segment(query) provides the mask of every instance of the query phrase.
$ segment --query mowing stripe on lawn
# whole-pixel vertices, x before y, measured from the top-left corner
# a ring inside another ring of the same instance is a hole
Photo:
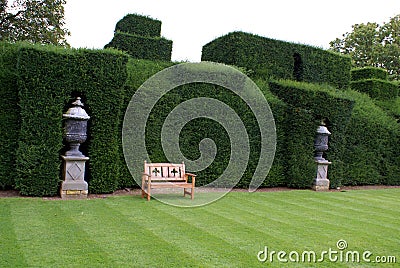
[[[395,191],[386,190],[393,193],[393,195],[398,197],[389,198],[383,197],[379,194],[379,198],[376,198],[372,195],[360,194],[358,190],[357,193],[352,193],[349,195],[350,192],[339,193],[331,194],[324,196],[324,199],[330,199],[336,203],[340,203],[346,206],[350,203],[353,204],[359,204],[361,209],[365,208],[365,205],[367,205],[369,209],[374,209],[380,212],[391,214],[391,213],[400,211],[398,206],[393,206],[393,203],[400,203],[400,188]]]
[[[379,223],[385,222],[385,227],[395,229],[395,231],[400,231],[400,227],[397,221],[399,220],[399,216],[400,211],[392,210],[388,210],[382,209],[376,206],[372,206],[368,205],[372,202],[365,203],[357,202],[357,200],[353,201],[349,207],[349,202],[345,202],[332,198],[329,201],[329,198],[324,198],[319,201],[320,204],[325,204],[330,206],[331,210],[340,211],[346,211],[350,215],[357,215],[359,218],[369,222],[372,217],[379,217],[382,221]]]
[[[374,237],[379,240],[383,239],[392,247],[399,243],[398,236],[393,236],[393,233],[398,234],[398,227],[393,226],[393,222],[399,222],[399,220],[389,223],[382,223],[382,219],[378,217],[376,221],[371,220],[372,216],[368,221],[368,211],[362,211],[356,214],[351,211],[343,213],[345,209],[339,207],[333,208],[333,204],[328,203],[320,207],[321,202],[314,201],[310,203],[306,200],[297,197],[295,201],[284,199],[277,199],[273,202],[279,202],[281,206],[286,208],[286,212],[290,214],[290,219],[296,222],[297,215],[300,214],[300,218],[312,219],[310,227],[307,227],[307,231],[312,226],[315,228],[311,234],[325,234],[325,236],[330,236],[330,244],[335,243],[335,239],[342,239],[344,235],[348,239],[356,237],[356,241],[363,241],[363,237]],[[275,203],[271,204],[271,193],[255,193],[263,196],[268,194],[268,205],[264,203],[258,204],[253,202],[253,211],[258,211],[264,207],[268,208],[272,205],[274,208],[278,207]],[[299,232],[299,236],[306,235],[306,237],[299,237],[302,242],[307,241],[307,236],[311,238],[310,232],[305,231]],[[249,201],[256,200],[261,200],[258,198],[254,198],[246,194],[244,198],[240,197],[240,199]],[[276,217],[280,213],[275,208],[273,216]],[[336,228],[332,229],[329,225],[333,226],[331,222],[336,223]],[[289,208],[299,212],[288,212]],[[319,199],[323,200],[324,196],[322,194]],[[351,206],[351,203],[347,203],[347,207]],[[283,217],[288,218],[286,213]],[[316,196],[312,191],[310,194]]]
[[[357,244],[365,248],[367,246],[371,248],[375,248],[374,245],[364,243],[364,241],[371,241],[371,239],[385,243],[387,249],[395,250],[399,242],[398,227],[393,227],[393,223],[397,223],[400,221],[399,217],[399,213],[393,213],[393,217],[397,217],[396,222],[390,219],[390,223],[383,222],[382,218],[370,216],[368,210],[366,210],[369,204],[355,204],[358,206],[362,206],[364,210],[357,213],[351,212],[346,212],[344,208],[339,207],[333,208],[334,201],[331,205],[327,205],[319,206],[320,202],[314,202],[306,204],[307,201],[299,198],[295,201],[283,199],[280,202],[288,202],[302,212],[302,216],[306,216],[311,206],[313,210],[320,211],[320,216],[314,220],[316,225],[319,222],[323,222],[323,224],[329,226],[330,223],[335,222],[340,226],[339,234],[346,239],[354,241],[354,244]],[[309,192],[315,197],[320,196],[321,201],[324,200],[326,195],[333,194],[331,193],[320,193],[316,194]],[[353,202],[347,202],[345,207],[349,207],[353,206]],[[374,195],[374,191],[371,191],[370,195]],[[353,198],[353,199],[357,199],[357,195]],[[342,193],[335,193],[340,195]],[[332,228],[325,228],[328,230]],[[389,226],[386,229],[385,226]]]
[[[27,265],[23,252],[20,248],[20,245],[17,240],[17,236],[13,222],[12,211],[11,207],[14,203],[10,200],[4,199],[0,199],[0,255],[0,267],[26,267]]]
[[[281,249],[284,247],[284,249],[296,247],[315,248],[319,245],[326,248],[335,244],[335,242],[342,237],[335,238],[342,227],[338,225],[334,225],[330,226],[325,223],[320,222],[311,216],[317,215],[318,211],[313,210],[313,213],[309,218],[303,210],[296,209],[296,213],[287,213],[287,206],[285,206],[286,210],[279,210],[275,209],[264,217],[263,211],[271,209],[271,203],[267,206],[253,201],[256,200],[260,200],[259,195],[269,194],[267,193],[256,193],[254,194],[250,194],[250,200],[245,198],[241,198],[242,195],[231,195],[230,198],[236,198],[238,202],[230,202],[238,206],[243,206],[239,214],[246,208],[251,208],[251,213],[259,217],[249,217],[248,213],[243,218],[244,221],[248,220],[248,223],[255,225],[261,221],[268,222],[268,226],[272,226],[270,224],[271,220],[282,222],[281,226],[273,227],[277,231],[280,238],[284,240],[288,246],[286,247],[282,242],[272,241],[265,239],[264,243],[277,247]],[[230,212],[233,213],[234,209]]]
[[[326,259],[323,264],[305,263],[279,263],[275,257],[275,262],[259,263],[256,254],[266,246],[271,250],[288,252],[294,250],[298,252],[309,250],[320,252],[329,248],[337,249],[336,242],[340,239],[345,239],[349,245],[349,249],[361,252],[368,250],[380,256],[398,255],[398,246],[400,242],[400,211],[399,200],[394,196],[399,196],[400,189],[392,189],[388,192],[372,190],[367,191],[331,192],[322,193],[310,191],[266,192],[247,193],[233,192],[213,203],[206,206],[195,208],[182,208],[169,206],[155,200],[148,202],[137,196],[121,196],[99,199],[63,201],[59,200],[46,201],[34,198],[24,199],[20,198],[0,199],[0,236],[6,240],[0,246],[0,266],[12,267],[23,266],[46,267],[50,266],[75,267],[89,266],[94,267],[247,267],[270,266],[305,267],[303,266],[344,267],[352,266],[356,264],[332,262]],[[187,198],[170,196],[173,198],[181,198],[183,205],[191,201]],[[199,198],[208,198],[207,193],[197,193]],[[362,263],[362,267],[373,267],[374,264]],[[385,264],[385,267],[395,267],[395,264]],[[9,254],[10,250],[19,252]]]
[[[128,265],[132,267],[156,267],[162,264],[167,264],[174,267],[181,267],[194,262],[188,252],[181,251],[179,247],[157,235],[154,231],[142,227],[141,223],[146,223],[146,218],[141,218],[137,212],[142,209],[133,205],[131,199],[131,204],[125,206],[134,210],[136,215],[129,216],[121,214],[117,208],[122,205],[114,206],[109,205],[114,202],[119,203],[123,197],[115,199],[113,197],[106,200],[90,200],[86,202],[84,216],[74,218],[77,224],[83,225],[86,232],[90,234],[92,238],[103,250],[112,254],[112,267]],[[78,202],[70,202],[71,210],[64,213],[79,213],[79,211],[74,210],[73,205]],[[146,215],[145,211],[142,215]]]
[[[90,235],[82,230],[81,226],[74,224],[71,217],[64,214],[61,207],[67,203],[56,201],[45,201],[38,199],[26,199],[19,202],[15,202],[12,208],[12,216],[17,236],[17,240],[23,250],[28,266],[34,267],[45,266],[52,266],[75,267],[87,265],[91,265],[91,260],[101,258],[102,263],[106,266],[112,264],[108,261],[107,252],[103,251],[94,243]],[[74,218],[80,215],[73,215]]]
[[[387,228],[389,238],[393,232],[399,232],[399,226],[395,226],[391,224],[386,224],[385,229],[382,229],[382,217],[379,217],[380,221],[378,222],[371,221],[371,214],[369,210],[366,211],[370,202],[364,204],[358,209],[354,209],[355,203],[350,203],[345,206],[337,206],[337,204],[333,202],[330,203],[321,199],[320,201],[311,203],[305,204],[305,202],[298,202],[294,203],[294,201],[290,202],[293,206],[301,207],[305,209],[311,209],[315,210],[320,209],[322,203],[327,204],[326,208],[330,208],[325,211],[320,211],[327,214],[331,215],[336,218],[341,218],[345,220],[354,225],[356,224],[359,226],[364,224],[371,225],[375,225],[375,228],[381,229],[379,233],[379,235],[386,235],[381,232]],[[339,209],[334,210],[333,207],[337,207]],[[344,213],[347,209],[348,213]]]
[[[210,228],[206,229],[200,228],[193,223],[198,222],[205,222],[211,228],[216,225],[213,220],[202,213],[196,217],[196,222],[184,220],[182,218],[190,217],[197,213],[199,208],[185,209],[168,206],[156,201],[152,201],[151,204],[144,205],[151,208],[145,211],[147,219],[139,222],[143,229],[150,230],[162,238],[171,242],[180,247],[182,251],[189,253],[202,267],[207,266],[211,267],[228,265],[235,267],[245,266],[252,262],[256,262],[255,256],[248,256],[235,245],[230,244],[229,242],[221,238],[218,232],[210,232]],[[118,199],[118,205],[123,201],[128,205],[119,206],[120,212],[128,217],[135,208],[129,206],[133,201],[129,199]]]

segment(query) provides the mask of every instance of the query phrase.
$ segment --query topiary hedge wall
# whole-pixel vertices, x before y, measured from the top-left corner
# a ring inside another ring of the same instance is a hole
[[[387,184],[394,185],[400,184],[400,158],[398,154],[400,135],[400,129],[396,120],[381,109],[367,96],[352,90],[341,91],[327,87],[290,81],[275,81],[270,83],[270,89],[281,98],[293,107],[299,107],[309,112],[314,119],[327,118],[327,127],[332,133],[329,143],[329,149],[327,153],[327,159],[332,161],[328,174],[332,187],[347,185]],[[305,144],[311,144],[310,129],[303,132],[306,127],[300,125],[307,121],[294,117],[293,123],[302,127],[294,128],[292,132],[299,133],[296,139],[288,140],[289,143],[287,149],[289,155],[295,155],[294,159],[304,159],[303,163],[299,163],[294,167],[298,175],[297,185],[304,183],[304,174],[307,174],[307,169],[302,167],[307,165],[311,159],[307,159],[307,154],[301,155],[306,152],[300,145]],[[310,126],[312,122],[310,117],[306,126]]]
[[[148,17],[135,14],[128,14],[118,22],[117,22],[113,39],[104,47],[107,48],[112,47],[127,52],[132,58],[143,59],[147,59],[159,61],[171,61],[172,45],[172,41],[166,39],[161,36],[161,21],[152,19]]]
[[[397,83],[387,81],[388,74],[386,70],[381,68],[367,67],[365,68],[360,68],[351,70],[351,74],[352,80],[350,84],[351,89],[360,92],[366,93],[372,98],[383,100],[395,99],[398,96],[399,88]]]
[[[21,48],[18,53],[18,83],[21,126],[18,139],[16,188],[24,195],[43,196],[50,196],[58,194],[61,177],[60,169],[61,165],[60,153],[65,151],[63,144],[62,113],[66,111],[71,100],[76,96],[82,96],[85,107],[91,117],[89,122],[88,139],[82,150],[89,158],[86,178],[89,182],[89,189],[90,193],[111,192],[117,189],[118,183],[115,179],[118,175],[120,168],[119,157],[119,144],[116,138],[119,134],[119,120],[123,96],[122,87],[126,80],[126,68],[127,56],[119,52],[87,50],[69,50],[45,46],[27,46]]]
[[[159,37],[161,34],[161,26],[162,22],[158,20],[153,19],[149,17],[136,14],[128,14],[124,17],[119,21],[118,21],[115,28],[115,32],[122,32],[134,35],[149,37]]]
[[[1,93],[9,102],[0,104],[2,143],[4,170],[0,171],[1,188],[17,187],[23,195],[57,195],[61,181],[61,155],[65,150],[62,137],[62,113],[66,111],[74,97],[80,95],[91,118],[89,122],[89,136],[87,142],[81,146],[83,152],[90,157],[87,168],[87,177],[90,193],[109,193],[119,188],[137,186],[126,167],[122,151],[121,132],[123,118],[130,99],[142,83],[157,72],[174,64],[169,62],[129,59],[127,55],[117,51],[77,50],[22,44],[0,44],[1,53],[0,60],[0,81],[4,84]],[[397,121],[381,109],[367,96],[351,90],[337,90],[332,87],[293,81],[256,78],[256,83],[268,101],[274,116],[277,133],[277,148],[273,165],[262,186],[288,186],[298,188],[308,188],[315,177],[315,165],[313,161],[313,143],[316,129],[322,118],[326,120],[327,126],[332,133],[326,158],[333,162],[329,169],[330,186],[377,184],[400,184],[400,143],[400,132]],[[209,97],[218,99],[236,111],[244,123],[250,139],[250,159],[244,175],[237,186],[247,188],[255,170],[260,152],[260,130],[252,112],[243,101],[229,90],[210,84],[194,83],[174,89],[160,99],[149,118],[146,140],[152,161],[166,161],[160,141],[161,127],[168,113],[177,105],[187,100],[198,97]],[[198,173],[198,185],[205,185],[218,177],[226,167],[230,151],[229,141],[223,128],[217,123],[205,118],[198,118],[185,126],[180,142],[182,153],[193,159],[199,157],[198,142],[207,137],[213,139],[218,147],[217,157],[210,167]]]
[[[246,103],[229,90],[219,86],[201,83],[193,83],[173,89],[160,99],[153,109],[147,124],[146,144],[152,162],[162,162],[167,161],[161,143],[161,128],[166,117],[177,105],[187,100],[199,97],[210,97],[220,100],[236,111],[243,121],[249,135],[251,148],[250,155],[251,159],[248,164],[244,175],[236,187],[248,187],[257,164],[260,153],[260,131],[253,115]],[[213,181],[220,176],[227,166],[230,155],[230,142],[226,132],[218,123],[209,119],[199,118],[188,123],[184,128],[180,137],[180,148],[187,158],[194,159],[199,158],[199,142],[206,137],[214,140],[218,149],[218,153],[211,166],[200,172],[196,172],[197,176],[196,181],[198,186],[205,185]],[[126,92],[129,97],[125,100],[127,106],[130,99],[141,84],[154,73],[166,67],[168,63],[146,61],[142,60],[131,60],[128,65],[128,78]],[[281,186],[286,185],[286,177],[284,173],[284,155],[285,139],[282,128],[283,124],[278,124],[277,129],[278,143],[274,163],[268,176],[264,182],[263,186]],[[284,120],[287,106],[268,91],[268,84],[265,80],[256,81],[265,94],[274,113],[276,120]],[[129,178],[131,174],[126,170],[124,177]],[[131,178],[130,185],[136,185]]]
[[[138,88],[149,78],[153,75],[165,68],[169,67],[174,64],[172,62],[152,61],[140,59],[136,59],[130,58],[127,64],[127,79],[124,88],[124,97],[119,120],[120,126],[119,125],[120,132],[118,133],[122,133],[122,128],[125,112],[132,97],[135,93]],[[122,136],[118,134],[119,148],[119,159],[122,164],[120,168],[120,172],[116,178],[118,182],[118,186],[120,189],[132,187],[139,187],[131,175],[126,165],[122,147]]]
[[[354,102],[349,98],[332,93],[334,89],[318,85],[285,80],[270,81],[270,90],[290,106],[290,112],[287,116],[287,127],[286,131],[290,133],[288,137],[287,154],[291,160],[292,164],[288,167],[290,171],[290,186],[302,188],[309,187],[315,175],[315,165],[313,162],[313,143],[318,125],[324,120],[326,125],[332,134],[329,139],[329,150],[327,159],[333,162],[329,173],[332,186],[339,185],[343,174],[343,156],[344,158],[347,131],[352,113]]]
[[[233,32],[218,38],[203,46],[202,53],[202,60],[219,62],[246,68],[253,71],[255,77],[281,79],[286,79],[316,83],[327,83],[338,88],[348,88],[350,77],[351,61],[350,57],[344,56],[325,50],[309,46],[280,41],[242,32]]]
[[[16,174],[15,159],[16,155],[17,141],[19,133],[20,123],[18,100],[17,79],[17,58],[19,47],[19,45],[12,45],[4,42],[0,42],[0,122],[0,161],[1,165],[0,172],[0,189],[8,189],[13,187]]]
[[[373,67],[365,67],[361,68],[356,68],[351,70],[351,81],[356,81],[368,79],[372,79],[387,80],[388,78],[388,74],[386,69]]]
[[[346,148],[343,159],[345,170],[342,183],[344,185],[374,185],[378,184],[399,185],[400,181],[400,157],[398,153],[400,136],[400,129],[398,124],[394,118],[390,116],[375,104],[367,95],[351,90],[340,93],[355,100],[355,104],[350,122],[346,134]]]
[[[139,59],[145,59],[167,61],[171,60],[172,46],[172,41],[166,39],[161,37],[147,37],[135,35],[130,34],[121,32],[116,32],[113,38],[110,43],[105,46],[105,48],[111,47],[127,52],[131,57]]]

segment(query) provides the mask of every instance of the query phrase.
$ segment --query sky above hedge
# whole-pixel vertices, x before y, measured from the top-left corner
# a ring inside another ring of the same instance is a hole
[[[72,47],[103,48],[113,37],[116,23],[124,16],[129,13],[134,13],[151,17],[162,21],[161,36],[173,41],[172,61],[187,60],[193,62],[200,61],[202,46],[220,36],[238,30],[280,40],[311,45],[324,48],[329,48],[329,42],[352,30],[351,26],[358,23],[376,22],[381,24],[400,13],[400,0],[394,0],[338,0],[332,1],[310,0],[282,0],[278,1],[252,0],[243,1],[221,0],[184,1],[180,0],[118,0],[114,1],[100,0],[68,0],[65,9],[65,18],[66,26],[72,34],[67,39]]]

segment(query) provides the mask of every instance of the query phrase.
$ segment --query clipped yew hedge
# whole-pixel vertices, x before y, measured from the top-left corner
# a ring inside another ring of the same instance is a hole
[[[253,77],[281,79],[287,79],[315,83],[326,83],[339,88],[347,88],[350,81],[350,77],[351,61],[350,57],[345,56],[329,51],[305,45],[291,43],[263,37],[243,32],[233,32],[216,39],[203,46],[202,53],[202,60],[219,62],[237,66],[244,67],[254,72]]]
[[[139,59],[146,59],[158,61],[171,61],[172,45],[172,41],[166,39],[161,36],[161,21],[152,19],[145,16],[134,14],[128,14],[118,22],[117,22],[113,39],[104,47],[107,48],[111,47],[127,52],[131,57]]]
[[[351,81],[357,81],[361,80],[370,79],[387,80],[388,78],[388,74],[386,69],[374,67],[365,67],[361,68],[356,68],[351,70]]]
[[[1,156],[3,163],[0,178],[1,188],[17,188],[23,195],[42,196],[57,195],[60,187],[62,162],[60,156],[66,149],[62,139],[63,128],[62,115],[76,96],[81,96],[90,117],[87,142],[81,146],[83,153],[89,157],[86,174],[90,193],[109,193],[121,188],[138,186],[127,169],[122,151],[121,132],[124,114],[130,100],[140,85],[157,72],[174,64],[170,62],[135,59],[123,53],[112,50],[63,49],[50,46],[36,46],[25,44],[12,44],[0,43],[0,66],[1,96],[8,101],[0,103],[0,129],[2,136]],[[325,119],[328,128],[332,133],[326,158],[333,162],[329,169],[330,186],[379,184],[400,185],[400,142],[400,130],[395,118],[375,105],[375,101],[365,95],[352,90],[338,90],[330,86],[283,80],[273,80],[259,77],[254,80],[268,101],[274,116],[277,133],[277,147],[273,165],[262,187],[287,186],[298,188],[309,188],[315,176],[316,168],[313,158],[313,145],[316,129],[321,120]],[[166,161],[161,144],[161,128],[166,117],[175,107],[184,101],[198,97],[208,97],[217,99],[225,103],[235,111],[243,121],[250,139],[250,159],[245,172],[237,187],[248,188],[260,156],[260,130],[251,109],[236,95],[229,90],[212,84],[192,83],[174,89],[162,97],[151,112],[147,125],[146,144],[152,162]],[[199,157],[199,142],[205,138],[212,138],[219,149],[216,159],[208,169],[198,172],[198,186],[214,181],[226,169],[231,149],[227,133],[218,123],[206,118],[197,118],[185,126],[180,137],[180,148],[187,157],[194,160]]]
[[[135,14],[128,14],[124,17],[119,21],[118,21],[115,28],[115,32],[122,32],[130,34],[135,35],[150,37],[159,37],[161,33],[161,26],[162,22],[151,18],[146,16]]]
[[[345,151],[346,137],[346,133],[352,113],[354,102],[351,98],[334,94],[334,89],[326,86],[286,80],[275,80],[270,82],[270,90],[289,105],[291,108],[287,118],[287,131],[294,135],[292,139],[289,135],[288,141],[287,152],[293,164],[289,164],[291,185],[289,186],[301,188],[309,187],[312,180],[315,176],[315,165],[313,162],[313,143],[318,125],[324,120],[328,128],[332,134],[329,140],[329,151],[327,159],[333,162],[330,168],[330,178],[332,186],[339,185],[344,172],[343,159]]]
[[[12,189],[15,183],[16,171],[15,163],[16,149],[18,146],[18,141],[20,122],[18,101],[17,78],[17,57],[19,49],[19,45],[12,45],[4,42],[0,42],[0,125],[0,161],[1,165],[0,172],[0,190],[5,189]]]
[[[348,90],[340,93],[355,100],[355,104],[349,126],[346,132],[346,149],[343,160],[345,168],[342,185],[374,185],[378,184],[393,185],[400,185],[400,157],[399,153],[400,145],[400,128],[395,118],[391,116],[376,105],[374,101],[366,95],[352,90]]]
[[[122,32],[116,32],[113,38],[110,43],[105,46],[105,48],[111,47],[123,51],[127,52],[131,57],[139,59],[146,59],[160,61],[171,61],[172,45],[172,41],[166,39],[161,37],[149,37],[130,34]]]
[[[311,84],[300,83],[292,81],[274,81],[270,83],[271,90],[291,106],[308,111],[314,119],[327,118],[327,127],[332,133],[329,144],[329,149],[326,155],[328,160],[333,161],[329,169],[329,177],[332,187],[344,185],[364,185],[379,184],[398,185],[400,181],[400,158],[398,154],[400,135],[400,129],[396,120],[376,105],[373,100],[364,94],[351,90],[339,91],[333,88]],[[311,138],[309,129],[298,135],[299,141],[292,140],[293,146],[288,145],[289,154],[300,154],[302,140],[308,140],[303,143],[308,145]],[[298,175],[297,185],[302,186],[307,169],[300,164],[294,168],[299,171],[291,176]],[[296,132],[302,132],[305,127],[301,126],[292,130]],[[302,165],[307,165],[308,161],[305,157]],[[312,124],[311,118],[308,124]],[[294,120],[295,124],[300,124]]]
[[[250,109],[242,99],[227,89],[216,85],[200,83],[192,83],[174,89],[164,95],[154,107],[147,123],[146,140],[147,149],[152,162],[162,162],[167,161],[161,143],[161,129],[166,116],[178,105],[184,101],[198,97],[208,97],[217,99],[235,110],[244,123],[250,140],[250,159],[244,175],[236,187],[248,188],[258,162],[260,154],[260,130],[253,114]],[[199,158],[199,142],[205,138],[210,138],[216,143],[218,150],[215,161],[206,169],[196,173],[197,175],[196,181],[198,186],[205,185],[217,179],[227,167],[230,155],[230,142],[226,132],[217,122],[202,117],[192,121],[185,126],[180,136],[180,149],[188,158],[193,160]],[[286,136],[287,132],[284,128],[287,105],[280,100],[269,91],[267,81],[259,79],[255,81],[266,97],[273,112],[277,131],[277,147],[274,162],[269,173],[262,186],[266,187],[281,186],[287,185],[286,166]],[[126,106],[138,87],[149,77],[164,68],[171,66],[170,63],[131,59],[128,64],[128,78],[125,93],[129,97],[125,99]],[[137,186],[126,168],[124,178],[129,178],[120,182],[127,183],[125,187]]]
[[[372,98],[382,100],[387,100],[397,98],[399,90],[397,84],[385,80],[371,79],[364,79],[366,80],[351,81],[350,88],[356,91],[366,93]]]
[[[17,57],[18,88],[21,125],[18,138],[18,147],[16,157],[16,171],[15,186],[23,195],[40,196],[47,196],[58,195],[61,179],[61,168],[62,162],[59,155],[66,151],[63,142],[62,114],[66,111],[74,97],[82,96],[86,109],[91,117],[89,122],[88,139],[82,150],[89,158],[86,178],[89,182],[89,192],[94,193],[103,193],[116,191],[118,183],[115,179],[119,172],[121,165],[119,161],[119,144],[116,138],[119,134],[119,119],[123,97],[123,86],[127,78],[126,65],[128,57],[120,52],[88,50],[75,50],[65,49],[48,46],[36,46],[26,45],[19,49]]]

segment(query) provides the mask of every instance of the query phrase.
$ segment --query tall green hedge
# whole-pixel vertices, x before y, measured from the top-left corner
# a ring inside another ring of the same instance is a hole
[[[216,39],[203,46],[202,53],[202,60],[219,62],[242,67],[254,71],[254,76],[263,78],[286,79],[316,83],[327,83],[338,88],[348,88],[350,77],[351,61],[350,57],[344,56],[328,51],[310,46],[280,41],[242,32],[233,32]]]
[[[379,184],[398,185],[400,182],[400,158],[399,153],[400,128],[396,120],[381,109],[375,105],[374,101],[367,96],[355,91],[349,90],[340,93],[355,100],[355,104],[347,132],[346,139],[346,148],[343,160],[346,172],[343,177],[342,185],[358,185]]]
[[[117,189],[118,183],[115,178],[119,172],[120,166],[118,154],[119,143],[117,139],[119,131],[119,119],[123,97],[122,87],[126,80],[126,68],[127,56],[120,53],[108,51],[80,50],[68,50],[46,46],[29,46],[20,49],[18,57],[18,81],[21,127],[18,140],[16,188],[20,190],[21,194],[37,196],[57,195],[60,184],[60,169],[61,165],[60,154],[64,151],[63,144],[62,113],[66,111],[72,97],[80,95],[85,103],[85,108],[91,116],[89,124],[87,147],[84,151],[90,158],[87,171],[89,183],[89,191],[93,193],[104,192],[111,192]]]
[[[174,64],[172,62],[152,61],[140,59],[136,59],[130,58],[127,64],[127,79],[124,88],[124,98],[119,120],[120,126],[119,125],[120,132],[118,133],[122,133],[122,128],[125,112],[131,99],[135,93],[138,88],[149,78],[153,75],[165,68],[169,67]],[[131,175],[127,167],[125,162],[125,158],[123,154],[121,135],[118,135],[119,147],[119,157],[121,165],[117,180],[118,180],[118,187],[122,189],[125,188],[135,187],[139,187]]]
[[[287,153],[291,158],[293,163],[298,163],[287,167],[291,170],[291,186],[303,188],[309,186],[310,181],[305,182],[305,179],[314,178],[315,167],[311,168],[310,163],[313,163],[313,141],[315,137],[317,127],[323,119],[332,133],[329,140],[329,150],[327,159],[333,162],[330,173],[330,178],[332,187],[340,184],[343,173],[343,157],[344,157],[347,132],[354,104],[354,101],[350,98],[333,93],[335,89],[325,86],[285,80],[270,81],[270,90],[284,101],[290,105],[291,109],[287,116],[288,120],[286,131],[293,134],[293,138],[289,135],[288,142]]]
[[[105,46],[105,48],[111,47],[127,52],[131,57],[139,59],[146,59],[162,61],[171,61],[172,45],[172,41],[166,39],[161,37],[149,37],[136,35],[120,32],[116,32],[113,38],[110,43]]]
[[[238,96],[227,89],[215,85],[199,83],[192,83],[174,89],[161,98],[150,115],[147,124],[146,142],[151,161],[155,162],[166,161],[161,142],[161,128],[166,117],[176,106],[187,100],[198,97],[208,97],[220,100],[236,111],[245,124],[250,140],[250,160],[243,177],[236,187],[248,187],[258,162],[260,154],[260,131],[254,116],[248,106]],[[210,138],[214,140],[218,148],[218,153],[215,160],[209,168],[197,173],[197,186],[205,185],[213,181],[220,176],[227,166],[230,155],[230,142],[226,132],[218,123],[211,120],[202,118],[194,120],[187,124],[180,135],[180,149],[189,159],[197,159],[199,155],[198,145],[203,138]],[[277,148],[274,163],[262,186],[269,187],[286,185],[285,164],[285,141],[286,137],[283,129],[286,111],[286,105],[272,94],[268,88],[268,83],[264,80],[256,80],[257,84],[266,97],[273,112],[277,129]],[[168,66],[166,62],[153,62],[141,60],[131,60],[128,65],[128,78],[126,92],[131,97],[139,86],[149,77],[156,72]],[[129,178],[129,173],[125,174],[124,178]],[[132,181],[125,181],[136,185]]]
[[[134,35],[149,37],[159,37],[161,33],[161,26],[162,22],[151,18],[146,16],[135,14],[128,14],[124,17],[119,21],[118,21],[115,28],[115,32],[122,32]]]
[[[13,45],[2,42],[0,44],[0,123],[0,161],[1,165],[0,172],[0,189],[13,188],[16,175],[15,161],[18,135],[19,134],[20,122],[18,100],[17,71],[17,56],[19,48],[19,45]]]
[[[139,86],[155,73],[174,64],[170,62],[129,59],[126,54],[110,50],[75,50],[23,44],[1,44],[0,79],[3,85],[1,93],[6,102],[0,103],[0,130],[2,134],[2,152],[3,169],[0,173],[1,188],[17,187],[23,195],[57,195],[60,186],[62,162],[59,155],[66,151],[62,136],[62,114],[66,111],[75,96],[82,96],[85,107],[91,117],[89,124],[89,136],[87,142],[81,146],[83,152],[90,157],[87,168],[87,177],[90,193],[108,193],[120,188],[137,186],[126,167],[122,151],[121,132],[123,118],[127,105]],[[321,119],[325,119],[331,134],[327,158],[334,163],[328,168],[332,187],[343,185],[400,184],[400,142],[400,130],[395,118],[382,110],[367,96],[351,90],[340,90],[327,86],[284,80],[270,80],[257,77],[256,83],[268,101],[274,116],[277,133],[277,148],[273,165],[262,186],[288,186],[298,188],[308,188],[315,176],[315,165],[313,161],[313,143],[316,129]],[[254,116],[248,106],[237,96],[227,89],[212,84],[192,83],[174,89],[160,99],[149,117],[146,140],[151,161],[165,161],[160,135],[163,122],[170,111],[183,101],[198,97],[209,97],[218,99],[234,109],[243,121],[250,139],[250,159],[244,175],[237,186],[247,188],[257,164],[260,153],[260,130]],[[182,153],[195,160],[199,155],[198,142],[207,137],[213,139],[219,148],[216,159],[209,168],[198,173],[198,185],[205,185],[218,177],[226,167],[230,152],[228,136],[219,124],[208,119],[200,118],[189,122],[183,129],[180,141]]]

